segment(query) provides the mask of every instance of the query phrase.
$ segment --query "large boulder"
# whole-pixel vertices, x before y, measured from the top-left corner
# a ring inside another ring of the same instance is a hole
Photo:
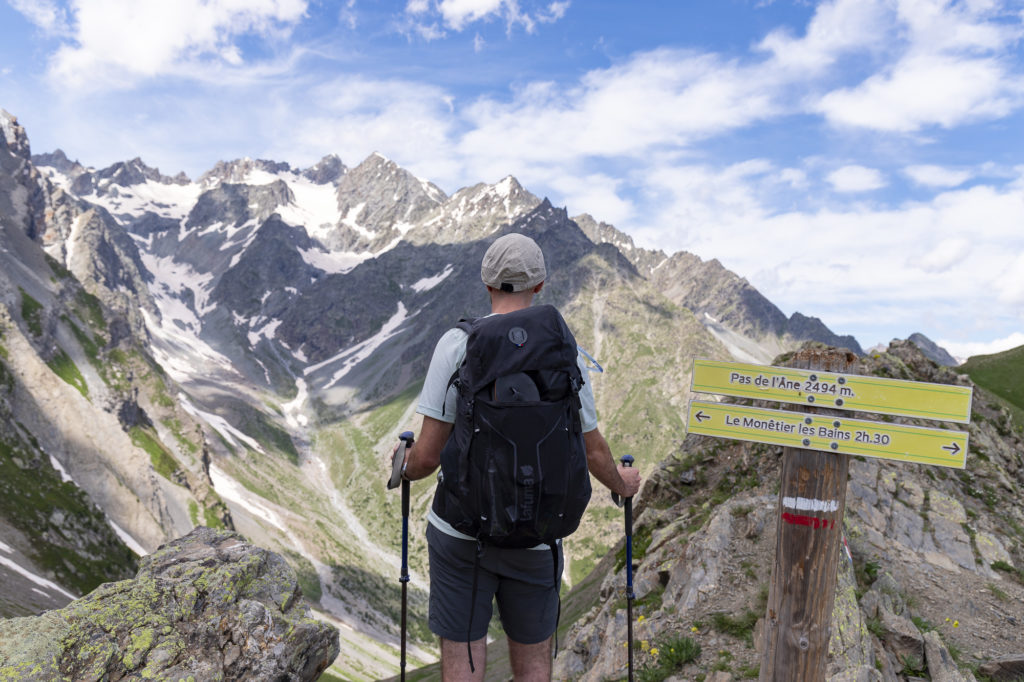
[[[295,573],[279,555],[249,544],[237,533],[200,527],[143,558],[136,578],[105,584],[64,608],[33,617],[0,621],[0,679],[39,680],[106,680],[137,679],[314,680],[332,663],[339,651],[339,633],[332,627],[312,619],[302,600]]]

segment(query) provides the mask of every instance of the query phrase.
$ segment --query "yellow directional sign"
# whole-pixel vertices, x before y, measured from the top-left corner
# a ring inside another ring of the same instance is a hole
[[[916,382],[886,378],[740,363],[695,359],[692,376],[692,391],[807,405],[965,423],[970,423],[972,388],[964,386]]]
[[[690,433],[809,449],[959,468],[965,468],[968,432],[883,423],[737,405],[693,400],[690,404],[687,428]]]

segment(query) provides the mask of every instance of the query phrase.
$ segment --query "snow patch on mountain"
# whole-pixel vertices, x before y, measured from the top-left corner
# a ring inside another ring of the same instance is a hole
[[[293,400],[283,404],[282,408],[284,412],[286,421],[292,428],[299,429],[307,427],[309,422],[308,418],[302,411],[308,397],[308,390],[307,385],[304,379],[300,378],[296,380],[297,395]]]
[[[73,600],[79,598],[58,585],[38,576],[32,571],[20,566],[4,556],[0,556],[0,565],[10,569],[39,586],[57,592]],[[10,552],[10,548],[4,545],[5,551]]]
[[[317,247],[308,250],[298,249],[299,254],[307,264],[328,274],[341,274],[349,272],[359,264],[372,257],[373,254],[366,252],[362,253],[348,252],[332,252]]]
[[[200,327],[195,315],[202,316],[211,311],[215,305],[209,304],[209,297],[212,286],[213,274],[196,272],[190,264],[178,262],[171,257],[158,257],[146,252],[141,252],[140,256],[146,268],[156,280],[150,288],[155,301],[163,317],[175,321],[184,328],[189,328],[198,334]],[[194,310],[184,303],[188,291],[194,301]]]
[[[345,350],[330,358],[305,369],[303,374],[308,375],[326,367],[341,362],[342,366],[335,371],[330,381],[323,388],[328,389],[336,385],[353,368],[368,357],[385,342],[402,331],[399,327],[410,317],[403,303],[399,302],[397,311],[381,328],[375,335]]]
[[[453,272],[453,268],[452,264],[447,264],[441,272],[433,276],[421,279],[410,286],[416,292],[421,293],[432,289],[438,285],[448,277]]]
[[[258,442],[230,424],[227,420],[218,415],[201,410],[191,403],[185,394],[179,392],[179,399],[183,408],[192,416],[203,420],[220,433],[232,446],[239,447],[243,443],[255,451],[265,454],[264,450]]]
[[[294,202],[278,208],[278,212],[284,222],[293,225],[301,225],[305,228],[310,237],[320,240],[325,238],[341,219],[335,186],[331,184],[317,184],[303,177],[280,177],[287,183],[295,198]]]
[[[210,465],[210,478],[217,493],[224,499],[237,505],[257,517],[269,523],[286,534],[288,529],[280,516],[266,505],[264,500],[248,490],[215,465]]]
[[[122,541],[138,556],[144,556],[149,553],[134,537],[108,517],[107,519],[108,523]]]
[[[189,329],[178,319],[170,317],[165,325],[154,319],[144,309],[142,313],[147,329],[154,339],[151,348],[154,356],[171,378],[180,383],[186,384],[196,377],[219,375],[218,380],[231,381],[243,381],[242,376],[234,367],[228,358],[216,351]],[[188,309],[182,301],[177,301],[180,307],[170,309],[180,314]]]
[[[363,211],[366,205],[365,201],[352,206],[341,220],[341,224],[346,226],[352,229],[362,236],[368,238],[372,238],[375,236],[372,231],[364,227],[357,222],[358,217]]]
[[[147,179],[144,183],[131,185],[127,188],[115,188],[104,192],[101,196],[95,193],[82,197],[87,201],[104,207],[112,214],[139,217],[148,211],[164,217],[179,220],[184,219],[197,200],[202,190],[200,186],[194,183],[180,184],[166,184]]]
[[[263,318],[261,318],[251,324],[251,329],[248,333],[248,338],[250,345],[254,347],[263,339],[274,340],[276,336],[276,329],[281,325],[281,320],[272,320],[257,330],[258,325],[263,324]]]

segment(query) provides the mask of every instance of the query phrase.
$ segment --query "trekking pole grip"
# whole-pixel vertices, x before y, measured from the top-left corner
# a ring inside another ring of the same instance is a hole
[[[632,467],[635,460],[631,455],[626,454],[619,459],[623,466],[628,467]],[[619,508],[623,507],[625,501],[621,496],[612,491],[611,496],[613,501]]]
[[[401,467],[400,472],[402,476],[402,510],[403,518],[407,518],[409,514],[410,498],[409,492],[410,482],[404,478],[404,467],[405,451],[414,444],[414,435],[412,431],[404,431],[399,437],[403,444],[400,449],[402,457],[403,464],[397,465]]]
[[[625,519],[626,533],[628,537],[632,537],[632,527],[633,523],[632,514],[632,497],[627,497],[624,502],[626,510]],[[626,454],[619,459],[624,467],[632,467],[635,460],[631,455]]]

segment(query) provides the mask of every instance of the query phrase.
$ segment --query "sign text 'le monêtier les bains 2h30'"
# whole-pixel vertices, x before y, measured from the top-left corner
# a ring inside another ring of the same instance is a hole
[[[688,431],[692,433],[830,452],[867,456],[958,468],[966,466],[967,432],[845,418],[695,400],[689,406]],[[965,423],[970,421],[971,387],[909,381],[799,369],[694,359],[692,387],[694,391],[798,404]]]

